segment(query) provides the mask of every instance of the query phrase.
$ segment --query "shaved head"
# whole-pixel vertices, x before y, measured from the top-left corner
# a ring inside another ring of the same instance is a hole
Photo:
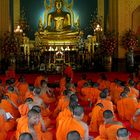
[[[78,131],[70,131],[67,135],[67,140],[81,140],[81,139],[80,135]]]
[[[76,106],[73,111],[73,114],[76,116],[81,116],[84,112],[84,110],[82,106]]]
[[[111,110],[105,110],[103,113],[103,117],[106,119],[108,119],[113,118],[113,114]]]
[[[19,138],[19,140],[33,140],[33,138],[31,134],[29,133],[22,133]]]
[[[127,137],[129,137],[129,131],[125,128],[119,128],[117,131],[117,136],[119,140],[124,140],[122,139],[127,140]],[[129,140],[129,139],[128,138],[128,140]]]
[[[31,109],[28,113],[28,118],[30,118],[34,116],[39,114],[35,109]]]

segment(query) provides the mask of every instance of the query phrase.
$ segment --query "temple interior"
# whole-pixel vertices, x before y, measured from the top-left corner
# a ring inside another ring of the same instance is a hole
[[[0,29],[0,35],[1,39],[0,43],[1,47],[0,55],[1,73],[3,73],[7,70],[9,65],[13,65],[14,68],[18,73],[23,72],[37,72],[44,67],[44,70],[55,73],[60,73],[62,65],[62,63],[66,63],[72,66],[77,71],[83,70],[88,71],[125,71],[129,72],[138,68],[140,56],[140,41],[139,21],[140,17],[139,13],[140,9],[138,0],[133,1],[119,1],[107,0],[105,1],[101,0],[89,1],[86,6],[84,2],[74,1],[67,1],[60,4],[54,4],[53,0],[49,2],[48,1],[34,2],[26,2],[22,0],[7,0],[0,3],[1,7],[0,18],[1,16]],[[128,32],[130,37],[126,38]],[[6,67],[1,65],[6,64]]]
[[[93,140],[140,140],[140,47],[140,0],[48,0],[0,0],[0,139],[3,140]]]

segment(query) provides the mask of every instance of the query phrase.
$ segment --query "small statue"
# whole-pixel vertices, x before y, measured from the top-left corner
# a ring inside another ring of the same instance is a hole
[[[40,32],[44,30],[44,27],[42,21],[42,17],[40,17],[38,25],[38,31]]]

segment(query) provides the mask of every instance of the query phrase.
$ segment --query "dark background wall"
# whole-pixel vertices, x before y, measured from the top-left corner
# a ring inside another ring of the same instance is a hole
[[[37,27],[40,16],[43,17],[43,13],[45,9],[44,8],[44,0],[21,0],[21,13],[22,15],[24,10],[25,17],[29,25],[30,29],[31,30],[27,33],[32,39],[34,38],[34,34],[37,30]],[[75,0],[73,9],[76,14],[79,15],[81,25],[81,29],[86,33],[84,34],[92,34],[92,30],[90,28],[90,21],[94,12],[97,11],[97,0]]]

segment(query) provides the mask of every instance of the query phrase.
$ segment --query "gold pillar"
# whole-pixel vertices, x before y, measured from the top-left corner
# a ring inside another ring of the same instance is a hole
[[[20,0],[13,0],[13,7],[14,21],[14,28],[15,30],[18,24],[19,26],[20,14]]]
[[[113,31],[115,31],[117,34],[118,28],[118,0],[109,0],[109,16],[108,14],[109,18],[108,21],[109,19],[108,23],[109,25],[108,26],[108,30]]]
[[[104,29],[104,0],[98,0],[98,14],[101,18],[102,16],[102,25],[103,27],[102,28]]]
[[[10,0],[0,0],[0,39],[3,37],[4,33],[11,30],[10,21],[10,10],[9,6],[10,8],[9,1]],[[1,42],[2,43],[0,40],[0,61],[1,59],[1,44],[2,46]]]
[[[10,10],[9,6],[10,8],[9,4],[9,0],[0,0],[0,36],[4,36],[3,35],[6,31],[10,31]]]

